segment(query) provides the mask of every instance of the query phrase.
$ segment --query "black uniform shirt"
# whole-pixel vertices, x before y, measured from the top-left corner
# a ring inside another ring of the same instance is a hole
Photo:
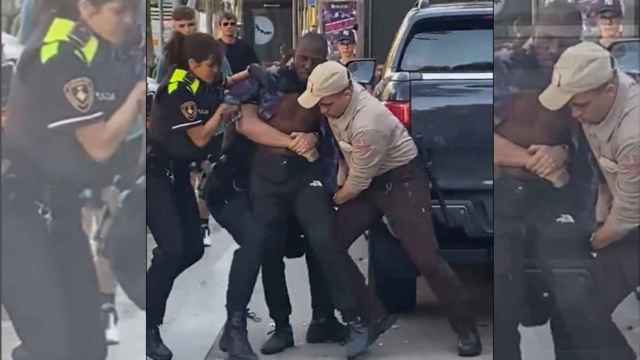
[[[161,85],[157,92],[151,116],[150,135],[152,151],[160,160],[175,160],[185,162],[203,160],[207,154],[207,150],[198,148],[190,139],[186,130],[192,127],[204,125],[212,116],[223,99],[223,90],[220,86],[210,85],[197,79],[193,74],[181,69],[175,69],[165,84]]]
[[[136,80],[121,62],[118,68],[114,64],[114,49],[92,34],[81,25],[65,19],[58,18],[53,21],[42,43],[36,47],[25,49],[19,63],[12,87],[9,104],[10,117],[7,122],[4,140],[18,155],[14,162],[29,165],[34,177],[43,176],[37,181],[44,181],[50,184],[64,184],[75,189],[111,181],[109,162],[99,163],[91,159],[76,137],[76,129],[100,121],[107,121],[126,99]]]

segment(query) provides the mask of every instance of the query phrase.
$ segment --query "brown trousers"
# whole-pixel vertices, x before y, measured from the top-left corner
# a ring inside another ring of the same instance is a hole
[[[606,312],[610,314],[614,312],[618,305],[638,286],[640,286],[640,228],[637,228],[632,231],[624,238],[602,249],[597,251],[596,264],[596,275],[597,286],[600,290],[602,301]]]
[[[432,223],[431,202],[427,176],[418,159],[414,159],[406,165],[397,168],[375,178],[370,187],[354,199],[346,203],[339,208],[337,215],[338,240],[348,249],[358,237],[383,215],[387,217],[392,230],[419,271],[426,279],[441,303],[447,308],[450,323],[456,332],[467,331],[475,326],[475,320],[470,311],[468,295],[457,276],[439,254]],[[368,289],[369,295],[363,294],[360,298],[368,298],[368,312],[374,314],[379,312],[382,308],[372,289]]]

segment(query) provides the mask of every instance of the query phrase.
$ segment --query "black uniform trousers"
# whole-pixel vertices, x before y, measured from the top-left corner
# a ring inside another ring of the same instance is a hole
[[[246,310],[252,295],[263,258],[265,238],[265,232],[256,220],[251,208],[248,190],[235,185],[225,188],[221,193],[207,194],[207,206],[212,216],[232,237],[239,247],[235,250],[230,270],[226,299],[226,307],[229,312],[242,312]]]
[[[53,200],[47,204],[52,210],[53,221],[48,226],[42,216],[38,215],[34,202],[42,199],[34,197],[35,187],[23,188],[15,192],[5,187],[3,180],[2,207],[2,301],[23,344],[34,360],[104,360],[107,354],[104,333],[104,327],[100,317],[100,304],[95,267],[88,239],[81,228],[80,209],[81,205],[77,193],[63,191],[59,189],[53,192]]]
[[[580,203],[570,185],[558,190],[542,179],[526,181],[519,180],[509,176],[502,176],[495,181],[494,292],[494,359],[499,360],[521,360],[519,324],[540,325],[549,320],[557,360],[635,359],[631,350],[610,317],[598,304],[599,290],[594,286],[598,271],[590,254],[589,236],[591,232],[592,214],[576,204]]]
[[[158,246],[154,249],[152,261],[147,273],[147,326],[157,326],[162,323],[166,309],[166,303],[175,279],[183,272],[203,256],[204,250],[200,225],[200,219],[195,196],[190,180],[188,165],[184,164],[173,168],[173,179],[161,168],[148,167],[147,174],[147,224]]]
[[[369,188],[364,191],[354,199],[340,206],[337,217],[340,241],[347,250],[358,237],[384,215],[387,217],[391,228],[418,270],[425,278],[442,304],[446,306],[450,323],[456,332],[467,332],[476,324],[469,305],[469,298],[460,281],[448,264],[440,257],[432,223],[431,203],[427,176],[424,169],[420,167],[418,160],[414,159],[409,163],[374,178]],[[368,311],[371,312],[380,307],[375,300],[370,298]]]
[[[336,239],[335,228],[335,214],[329,193],[322,182],[321,171],[319,164],[307,162],[305,158],[273,154],[263,151],[258,151],[253,161],[250,186],[254,212],[257,220],[265,229],[267,238],[262,271],[266,300],[270,310],[270,316],[277,321],[286,321],[291,311],[284,273],[283,259],[292,216],[298,222],[308,244],[307,262],[310,274],[312,306],[316,312],[332,312],[334,305],[341,311],[345,321],[349,321],[361,314],[353,290],[353,274],[360,273],[347,251]],[[331,298],[327,298],[325,294],[330,294]]]

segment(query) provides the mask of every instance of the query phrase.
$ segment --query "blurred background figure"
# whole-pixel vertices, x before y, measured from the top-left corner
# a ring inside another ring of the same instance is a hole
[[[184,6],[177,6],[173,11],[171,16],[174,33],[172,35],[172,39],[177,32],[183,35],[188,35],[194,33],[196,29],[196,18],[195,11],[191,8]],[[166,49],[164,49],[162,55],[158,61],[156,76],[157,81],[159,82],[163,81],[169,71],[166,59]]]
[[[623,26],[622,21],[624,17],[624,9],[620,0],[604,0],[604,3],[600,7],[597,14],[598,18],[599,40],[600,45],[608,49],[613,42],[623,36]]]
[[[339,62],[345,65],[356,57],[356,41],[355,32],[352,30],[344,30],[340,32],[337,38],[338,44],[338,56]]]

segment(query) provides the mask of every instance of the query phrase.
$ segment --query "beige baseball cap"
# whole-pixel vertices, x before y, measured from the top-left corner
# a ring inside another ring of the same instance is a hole
[[[602,47],[592,42],[583,42],[567,49],[560,57],[554,67],[551,84],[547,88],[539,97],[541,104],[550,110],[555,111],[560,109],[564,106],[577,94],[595,89],[611,80],[614,74],[614,63],[609,52]]]
[[[309,109],[313,108],[324,97],[336,94],[346,89],[350,83],[350,76],[346,67],[339,63],[334,61],[327,61],[317,66],[310,75],[307,81],[307,89],[298,99],[298,103],[303,107]]]

